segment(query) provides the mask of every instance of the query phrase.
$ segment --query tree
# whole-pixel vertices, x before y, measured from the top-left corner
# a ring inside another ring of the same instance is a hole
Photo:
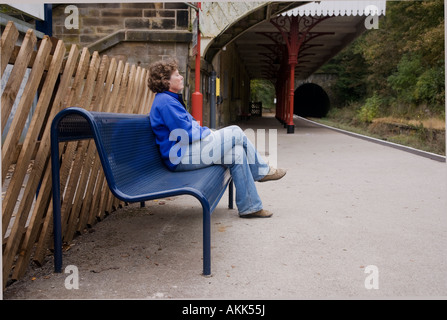
[[[399,105],[405,104],[410,106],[424,105],[436,113],[442,112],[445,100],[444,77],[444,2],[440,0],[431,1],[387,1],[387,11],[385,16],[381,18],[378,29],[368,30],[354,42],[331,61],[328,68],[332,65],[339,78],[335,86],[340,99],[345,102],[365,100],[377,93],[385,101]]]

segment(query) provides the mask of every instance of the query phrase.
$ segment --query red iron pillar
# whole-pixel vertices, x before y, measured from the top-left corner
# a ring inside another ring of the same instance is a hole
[[[195,47],[196,54],[195,61],[195,91],[192,95],[192,107],[191,114],[195,120],[202,124],[203,95],[200,91],[200,62],[201,56],[200,41],[201,35],[200,37],[199,16],[201,7],[201,3],[199,1],[197,4],[198,11],[197,9],[197,43]]]
[[[287,133],[294,133],[293,110],[294,112],[294,93],[295,71],[296,66],[298,63],[298,57],[300,50],[302,44],[307,41],[310,30],[322,21],[330,17],[315,17],[295,16],[280,16],[271,20],[271,23],[279,30],[282,35],[282,37],[286,44],[288,53],[289,78],[288,81],[288,101],[286,107],[285,118],[284,118],[287,128]]]

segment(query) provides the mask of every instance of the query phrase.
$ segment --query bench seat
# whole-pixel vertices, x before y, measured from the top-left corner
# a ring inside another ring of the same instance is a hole
[[[61,272],[62,264],[62,245],[61,224],[60,171],[59,142],[88,139],[94,139],[98,153],[109,188],[115,197],[126,202],[138,202],[180,195],[191,195],[198,199],[202,205],[203,217],[203,275],[211,275],[210,256],[210,217],[229,184],[229,208],[233,207],[233,185],[229,170],[222,166],[212,166],[197,170],[181,172],[173,172],[167,169],[161,158],[150,123],[149,116],[145,115],[93,112],[77,107],[72,107],[63,110],[57,114],[52,123],[51,134],[51,150],[53,193],[53,220],[55,272]]]

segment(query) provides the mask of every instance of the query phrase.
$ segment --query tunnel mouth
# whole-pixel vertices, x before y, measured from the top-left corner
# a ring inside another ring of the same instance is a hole
[[[330,101],[329,97],[325,91],[322,87],[316,84],[312,83],[305,83],[300,86],[295,90],[294,97],[294,114],[303,117],[308,117],[321,118],[326,116],[330,108]]]

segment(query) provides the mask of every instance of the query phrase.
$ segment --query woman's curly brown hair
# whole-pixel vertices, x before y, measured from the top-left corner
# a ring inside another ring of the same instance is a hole
[[[148,80],[148,86],[153,92],[157,93],[169,90],[170,85],[169,83],[172,73],[178,69],[178,64],[177,60],[173,59],[158,61],[150,65],[149,70],[150,74]]]

